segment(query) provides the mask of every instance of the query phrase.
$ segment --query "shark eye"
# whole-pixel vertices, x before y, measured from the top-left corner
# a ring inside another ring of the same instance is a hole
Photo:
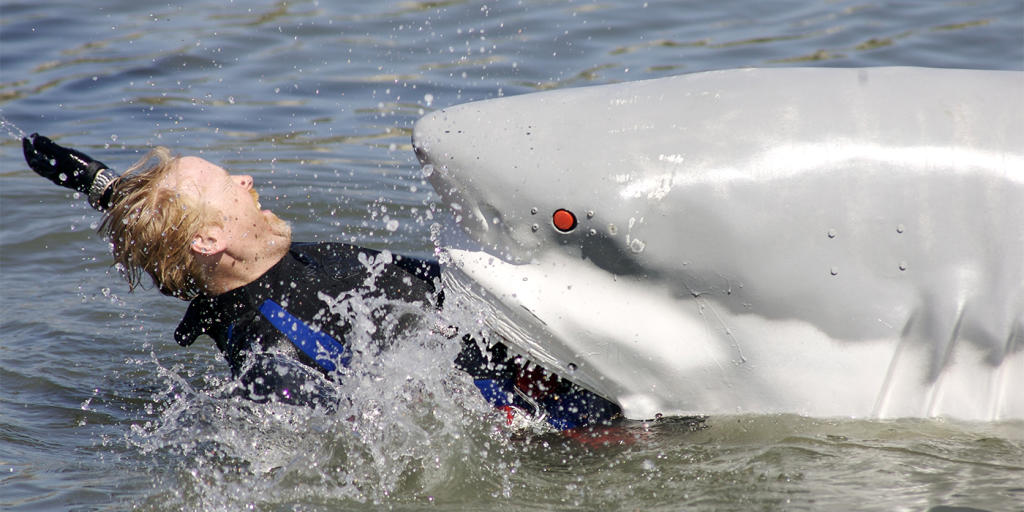
[[[567,233],[573,230],[577,225],[577,220],[575,215],[571,212],[565,209],[558,209],[553,214],[552,221],[555,228],[562,232]]]

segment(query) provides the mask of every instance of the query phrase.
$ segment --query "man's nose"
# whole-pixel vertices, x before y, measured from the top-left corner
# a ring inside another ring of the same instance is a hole
[[[236,182],[241,186],[246,189],[251,189],[253,185],[253,178],[249,175],[235,175]]]

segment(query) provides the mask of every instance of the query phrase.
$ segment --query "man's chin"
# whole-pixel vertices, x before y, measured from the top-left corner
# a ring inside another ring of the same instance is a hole
[[[291,237],[292,229],[289,223],[278,217],[271,212],[267,212],[269,224],[272,232],[275,236],[283,238],[289,243],[291,242]]]
[[[291,244],[291,226],[285,223],[280,231],[276,231],[275,233],[282,238],[285,239],[286,243]]]

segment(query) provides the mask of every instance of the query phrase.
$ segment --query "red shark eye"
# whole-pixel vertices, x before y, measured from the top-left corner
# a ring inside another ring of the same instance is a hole
[[[552,219],[554,227],[562,232],[571,232],[577,225],[577,220],[575,215],[571,212],[565,209],[558,209],[553,214]]]

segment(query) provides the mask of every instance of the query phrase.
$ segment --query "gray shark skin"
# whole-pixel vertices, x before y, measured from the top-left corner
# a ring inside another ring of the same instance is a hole
[[[447,293],[485,311],[489,330],[534,361],[620,404],[628,418],[684,414],[786,413],[851,417],[951,417],[973,420],[1024,419],[1024,72],[899,68],[848,69],[809,68],[724,70],[627,83],[550,91],[458,105],[425,115],[414,127],[413,144],[432,186],[449,206],[463,234],[447,239]],[[551,219],[559,208],[574,213],[577,225],[565,233]]]

